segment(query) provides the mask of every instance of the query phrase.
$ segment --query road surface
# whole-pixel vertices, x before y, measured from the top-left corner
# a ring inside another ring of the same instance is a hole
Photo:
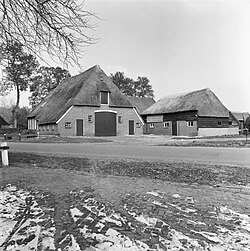
[[[112,157],[117,158],[135,158],[147,160],[179,161],[199,162],[217,164],[242,165],[250,168],[250,148],[226,148],[204,147],[181,147],[134,145],[121,145],[109,143],[110,144],[95,144],[91,143],[73,144],[56,144],[34,143],[19,143],[9,142],[10,151],[23,152],[44,153],[65,155],[74,156],[89,157],[108,158]]]

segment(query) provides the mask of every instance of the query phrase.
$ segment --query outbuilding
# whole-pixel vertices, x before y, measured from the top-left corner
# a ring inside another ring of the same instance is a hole
[[[239,126],[236,119],[232,115],[229,110],[225,107],[219,99],[210,89],[206,88],[207,89],[198,90],[186,93],[171,95],[164,97],[151,106],[142,113],[142,116],[146,124],[146,133],[151,134],[158,134],[178,136],[204,136],[227,135],[239,134]]]
[[[28,116],[28,129],[38,129],[41,134],[58,134],[62,136],[108,136],[139,135],[143,134],[143,128],[144,122],[134,106],[131,104],[127,98],[104,72],[98,65],[97,65],[80,74],[63,80]]]

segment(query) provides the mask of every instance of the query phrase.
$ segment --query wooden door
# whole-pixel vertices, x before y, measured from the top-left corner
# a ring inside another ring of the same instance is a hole
[[[134,135],[134,120],[129,120],[129,135]]]
[[[172,121],[172,135],[177,136],[177,121]]]
[[[83,119],[76,119],[76,135],[79,136],[83,136]]]
[[[96,112],[95,115],[95,136],[116,136],[116,113],[110,112],[104,111],[106,112]]]

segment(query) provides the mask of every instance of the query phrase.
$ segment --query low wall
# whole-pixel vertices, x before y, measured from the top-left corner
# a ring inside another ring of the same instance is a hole
[[[216,136],[231,135],[235,135],[239,134],[239,129],[238,127],[235,127],[231,128],[199,128],[198,131],[198,136]]]

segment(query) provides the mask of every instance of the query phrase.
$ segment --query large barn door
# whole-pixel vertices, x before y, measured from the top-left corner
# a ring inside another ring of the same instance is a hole
[[[172,121],[172,135],[177,136],[177,121]]]
[[[107,111],[95,112],[95,136],[116,136],[116,113]]]
[[[83,119],[76,119],[76,135],[79,136],[83,136]]]

